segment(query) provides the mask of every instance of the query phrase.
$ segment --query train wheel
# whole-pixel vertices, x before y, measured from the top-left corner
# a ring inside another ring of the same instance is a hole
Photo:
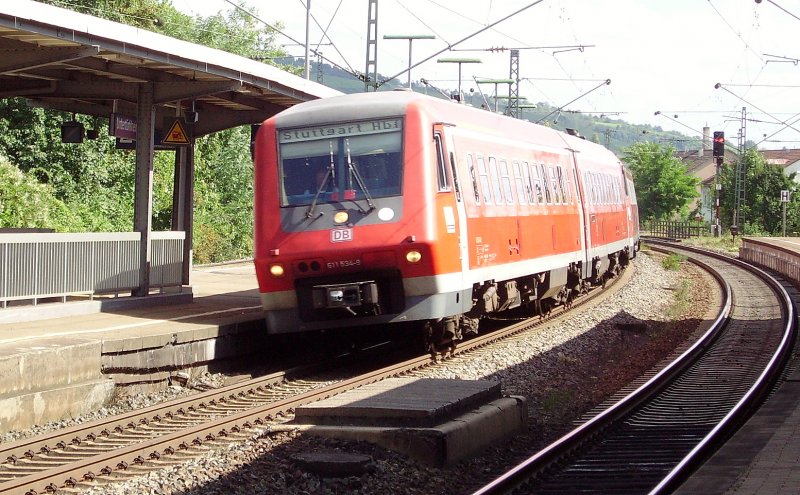
[[[435,320],[430,320],[426,322],[424,331],[426,351],[431,354],[432,359],[436,359],[438,354],[445,358],[448,353],[452,355],[456,347],[458,341],[462,340],[461,330],[458,323],[458,317],[454,316]]]

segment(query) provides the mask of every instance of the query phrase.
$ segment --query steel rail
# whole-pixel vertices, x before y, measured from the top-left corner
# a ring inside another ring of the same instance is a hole
[[[578,448],[600,432],[638,408],[658,392],[665,389],[681,371],[686,369],[711,347],[730,317],[733,306],[731,286],[717,274],[713,274],[724,289],[724,303],[719,314],[710,327],[697,341],[676,359],[642,385],[604,411],[478,490],[473,495],[492,495],[511,492]],[[782,305],[785,324],[780,341],[773,354],[755,382],[718,424],[699,441],[675,466],[661,481],[655,484],[650,493],[663,493],[674,488],[715,445],[730,432],[730,427],[742,420],[741,415],[750,411],[757,399],[763,395],[764,387],[768,386],[780,362],[787,357],[794,334],[794,310],[788,295],[782,287],[764,272],[744,263],[725,258],[729,262],[754,273],[766,281]],[[706,256],[718,257],[712,253],[696,250]],[[710,268],[692,257],[691,261]]]
[[[0,483],[0,493],[7,495],[27,495],[58,490],[63,486],[73,486],[83,480],[105,475],[153,460],[195,447],[200,447],[205,443],[269,422],[273,417],[303,405],[390,377],[402,375],[437,363],[428,353],[370,372],[288,398],[282,399],[154,438],[150,438],[90,457],[19,477]],[[290,372],[282,372],[257,379],[206,392],[186,399],[177,399],[160,405],[56,432],[50,435],[20,441],[0,450],[0,455],[13,455],[39,449],[63,448],[72,443],[79,432],[128,428],[134,423],[143,423],[142,419],[173,414],[248,390],[280,381]],[[561,305],[544,318],[530,318],[494,332],[481,335],[461,343],[449,354],[454,355],[464,354],[543,324],[568,312]],[[593,290],[573,303],[570,311],[610,291]],[[307,366],[291,371],[295,375],[307,371]],[[622,278],[617,276],[606,289],[613,287]],[[95,440],[85,435],[78,442]]]

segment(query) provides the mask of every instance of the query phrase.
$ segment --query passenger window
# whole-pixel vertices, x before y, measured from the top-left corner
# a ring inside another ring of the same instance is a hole
[[[567,204],[567,199],[564,188],[564,183],[563,170],[561,166],[556,166],[556,172],[559,192],[561,193],[562,204]]]
[[[554,204],[561,204],[561,196],[558,184],[558,179],[554,170],[554,166],[549,166],[549,173],[553,194],[553,198]]]
[[[469,170],[473,188],[474,197],[476,204],[481,204],[480,197],[479,188],[474,165],[472,155],[467,153],[466,157],[467,165]]]
[[[552,200],[550,188],[549,181],[545,164],[540,164],[541,171],[542,175],[542,186],[544,191],[545,201],[547,205],[552,204]]]
[[[524,178],[521,169],[520,164],[516,159],[512,163],[512,167],[513,171],[515,184],[517,193],[517,197],[520,204],[527,204],[527,197],[524,184]]]
[[[536,204],[535,202],[534,191],[532,183],[531,175],[528,162],[522,162],[522,168],[524,175],[524,184],[526,195],[524,196],[529,204]]]
[[[622,179],[626,197],[628,195],[629,195],[627,179],[627,177],[625,177],[625,171],[624,166],[621,165],[622,171]]]
[[[499,205],[503,204],[503,197],[502,190],[498,173],[497,161],[496,161],[495,157],[489,157],[489,170],[491,174],[492,183],[495,203]]]
[[[569,169],[568,167],[566,172],[563,176],[566,196],[567,200],[566,199],[567,204],[572,204],[573,193],[570,178]]]
[[[484,159],[481,155],[477,155],[478,170],[480,178],[482,195],[483,201],[486,204],[492,204],[491,191],[491,187],[488,170],[485,163]]]
[[[446,192],[451,190],[445,158],[441,134],[437,132],[434,136],[437,160],[437,183],[439,192]]]
[[[539,169],[535,163],[530,165],[531,174],[533,178],[534,190],[535,188],[536,202],[538,204],[543,204],[544,200],[542,184]]]
[[[510,205],[514,204],[514,199],[512,187],[511,180],[508,167],[506,160],[501,159],[499,162],[500,172],[500,178],[503,189],[503,193],[505,197],[506,203]]]

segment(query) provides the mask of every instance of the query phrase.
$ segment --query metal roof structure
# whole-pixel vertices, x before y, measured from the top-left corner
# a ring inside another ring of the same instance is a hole
[[[0,1],[0,98],[22,96],[39,106],[107,118],[113,113],[136,115],[138,84],[154,83],[155,122],[159,123],[166,117],[181,115],[181,111],[194,110],[199,117],[193,128],[194,137],[240,125],[257,123],[299,102],[341,94],[337,91],[259,62],[218,50],[175,39],[141,29],[29,0]]]

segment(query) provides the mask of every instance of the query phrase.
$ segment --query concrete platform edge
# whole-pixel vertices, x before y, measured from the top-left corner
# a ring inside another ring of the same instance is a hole
[[[106,378],[101,378],[80,384],[8,397],[0,400],[0,431],[4,432],[22,429],[36,425],[89,413],[98,410],[112,399],[115,388],[114,381]]]

